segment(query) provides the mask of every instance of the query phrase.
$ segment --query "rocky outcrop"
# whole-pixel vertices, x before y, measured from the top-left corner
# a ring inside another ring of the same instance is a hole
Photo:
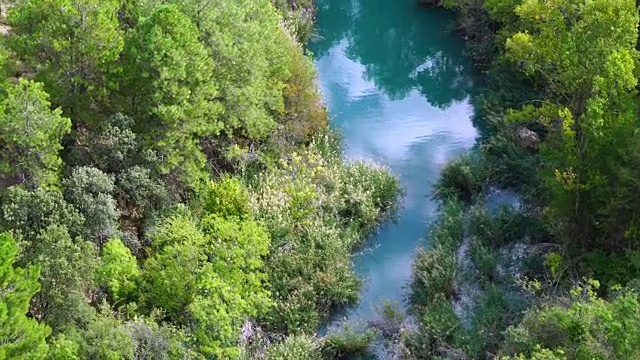
[[[10,27],[6,24],[6,14],[7,16],[8,5],[4,4],[0,4],[0,36],[9,36],[10,31]]]
[[[537,150],[540,144],[541,140],[537,133],[525,127],[519,127],[516,131],[516,137],[519,144],[524,147],[533,150]]]

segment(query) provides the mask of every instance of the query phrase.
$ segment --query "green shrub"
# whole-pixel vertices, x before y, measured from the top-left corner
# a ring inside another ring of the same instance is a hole
[[[273,140],[278,139],[284,139],[289,145],[296,145],[307,142],[317,135],[321,134],[328,126],[328,115],[320,94],[317,89],[315,68],[312,61],[305,55],[302,46],[294,41],[290,41],[289,45],[282,50],[289,56],[289,76],[286,80],[283,90],[285,109],[279,120],[282,125]],[[303,10],[298,12],[291,13],[292,19],[296,22],[294,26],[303,26],[296,29],[306,32],[299,16],[308,13]]]
[[[494,250],[506,245],[512,244],[526,240],[532,234],[538,237],[541,225],[537,220],[532,218],[525,213],[513,210],[505,206],[500,207],[496,212],[490,213],[488,209],[482,204],[478,204],[470,209],[469,231],[472,238],[490,249]]]
[[[385,301],[382,305],[376,308],[376,312],[378,319],[369,322],[369,327],[377,331],[382,338],[393,341],[399,339],[403,332],[404,323],[406,319],[406,315],[398,303],[390,303],[389,301]]]
[[[113,300],[117,301],[125,299],[135,291],[137,287],[136,283],[139,279],[141,274],[136,259],[120,239],[111,239],[104,244],[99,265],[96,272],[97,280],[100,284],[105,284]]]
[[[306,43],[312,37],[314,29],[315,9],[313,0],[300,0],[296,1],[286,0],[272,0],[272,2],[281,12],[288,26],[292,28],[297,37],[297,41],[301,43]]]
[[[249,193],[242,183],[236,178],[226,176],[221,179],[210,183],[203,192],[202,196],[204,210],[206,213],[219,215],[225,217],[234,216],[240,218],[245,218],[250,215],[251,210],[249,206]]]
[[[585,270],[591,272],[594,278],[599,279],[602,283],[605,291],[616,286],[625,286],[634,279],[640,278],[640,252],[636,251],[631,251],[622,255],[611,255],[601,251],[594,251],[587,254],[584,262],[580,264]]]
[[[493,135],[486,143],[482,145],[481,150],[485,159],[488,175],[492,182],[501,188],[509,188],[518,190],[532,200],[536,201],[540,201],[539,197],[544,192],[541,188],[542,184],[542,180],[538,173],[538,157],[530,151],[516,143],[511,135],[507,133],[511,128],[504,129],[504,124],[501,128],[498,133]]]
[[[543,349],[538,345],[534,349],[529,357],[524,354],[520,354],[513,356],[505,356],[498,358],[501,360],[567,360],[567,358],[564,351],[560,350],[555,350],[555,351],[548,349]]]
[[[519,325],[510,327],[505,334],[506,340],[501,350],[502,354],[507,355],[523,353],[528,356],[541,348],[564,352],[567,359],[585,360],[602,359],[640,359],[640,306],[637,293],[626,291],[622,292],[609,301],[597,297],[595,293],[598,283],[591,280],[589,283],[574,289],[570,297],[529,310]]]

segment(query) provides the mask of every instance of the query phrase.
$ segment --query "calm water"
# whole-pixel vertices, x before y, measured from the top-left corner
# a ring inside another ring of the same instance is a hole
[[[342,314],[350,323],[361,324],[374,317],[374,306],[386,300],[403,304],[407,293],[405,286],[410,278],[412,258],[418,246],[428,246],[427,232],[437,206],[431,199],[432,187],[446,161],[474,145],[478,133],[471,122],[472,112],[470,97],[474,88],[472,66],[463,53],[463,42],[449,31],[453,14],[437,10],[423,10],[417,4],[417,0],[318,0],[317,40],[311,44],[325,101],[333,118],[333,125],[343,133],[346,158],[371,160],[387,166],[399,177],[406,191],[403,207],[395,224],[387,224],[369,240],[365,250],[354,257],[354,267],[364,282],[360,303]],[[332,326],[336,326],[343,320],[337,319]]]

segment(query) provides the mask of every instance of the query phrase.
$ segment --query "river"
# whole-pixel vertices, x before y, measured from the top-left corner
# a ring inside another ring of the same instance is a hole
[[[343,133],[344,154],[347,158],[371,161],[388,167],[401,180],[406,193],[396,221],[385,225],[367,241],[364,250],[354,255],[354,267],[363,284],[359,303],[340,314],[329,327],[339,327],[345,320],[351,324],[364,324],[375,317],[374,307],[386,301],[404,305],[413,257],[418,246],[429,246],[428,231],[438,207],[432,199],[432,187],[444,165],[452,158],[474,145],[478,134],[472,123],[473,108],[470,99],[475,86],[473,65],[464,54],[464,42],[450,31],[453,14],[442,10],[420,8],[415,0],[317,0],[318,12],[316,33],[318,38],[308,46],[313,53],[323,97],[332,117],[332,125]]]

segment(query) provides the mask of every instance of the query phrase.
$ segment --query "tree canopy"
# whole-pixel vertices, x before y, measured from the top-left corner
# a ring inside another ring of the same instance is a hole
[[[319,346],[310,336],[319,321],[329,316],[326,304],[354,301],[357,285],[349,263],[350,251],[391,210],[399,192],[398,182],[386,171],[342,161],[335,135],[327,131],[328,117],[316,85],[314,67],[299,40],[309,35],[312,2],[297,3],[263,0],[35,0],[9,0],[0,6],[0,180],[0,359],[232,359],[270,353],[282,357],[290,353],[317,358]],[[299,152],[330,166],[331,185],[323,183],[318,172],[303,170],[297,183],[282,165]],[[262,196],[270,192],[293,198],[291,207],[271,207]],[[282,262],[282,245],[288,242],[298,248],[295,263]],[[303,202],[317,198],[311,193],[315,185],[328,200],[330,210]],[[319,255],[324,234],[331,236],[330,254],[306,264],[302,261]],[[340,264],[325,289],[321,273],[334,263]],[[295,287],[306,279],[314,280],[301,300]],[[269,209],[272,216],[287,219],[282,225],[264,215]],[[270,351],[267,337],[283,343]],[[348,279],[347,295],[340,291],[341,279]],[[316,142],[326,143],[322,151]]]

